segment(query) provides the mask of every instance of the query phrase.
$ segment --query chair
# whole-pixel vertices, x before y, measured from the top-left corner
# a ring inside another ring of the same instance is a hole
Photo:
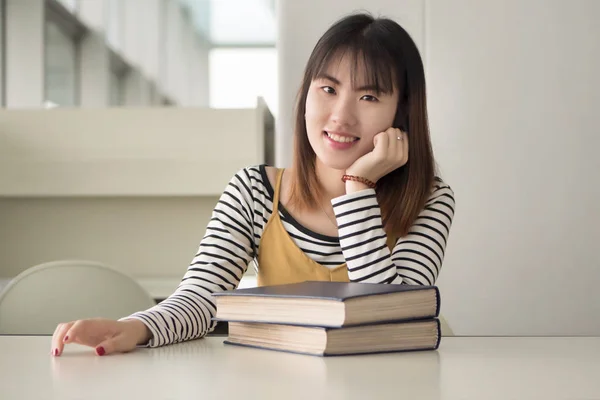
[[[13,279],[0,294],[0,334],[53,334],[58,323],[94,317],[117,319],[138,311],[145,310],[156,304],[149,294],[134,280],[125,274],[98,262],[71,260],[64,260],[45,263],[29,268]]]

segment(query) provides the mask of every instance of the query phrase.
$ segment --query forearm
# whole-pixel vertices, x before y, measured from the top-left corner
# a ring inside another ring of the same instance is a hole
[[[454,216],[455,202],[453,190],[447,185],[438,183],[422,211],[405,237],[398,238],[391,251],[386,244],[386,236],[382,226],[381,213],[374,190],[361,183],[348,181],[346,185],[347,195],[332,200],[338,223],[340,238],[340,244],[348,265],[350,281],[381,283],[401,283],[415,285],[434,285],[440,272]]]
[[[356,182],[347,182],[347,187],[351,185],[350,193],[332,200],[332,204],[337,218],[340,241],[340,245],[346,261],[350,280],[354,282],[383,283],[402,283],[402,279],[397,274],[387,243],[387,238],[382,225],[381,212],[374,189],[364,188],[360,190],[352,191],[353,188],[359,189],[363,184]]]
[[[132,336],[135,340],[137,346],[146,346],[152,337],[152,333],[148,327],[141,321],[137,319],[131,318],[127,318],[120,321],[128,326],[128,331]]]
[[[369,187],[365,184],[361,182],[349,180],[345,182],[346,194],[350,194],[358,192],[369,189]]]

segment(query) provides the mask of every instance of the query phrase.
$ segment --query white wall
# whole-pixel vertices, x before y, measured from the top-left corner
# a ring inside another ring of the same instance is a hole
[[[172,0],[166,2],[165,17],[167,22],[167,26],[176,26],[176,29],[168,29],[163,40],[166,40],[166,55],[167,59],[165,65],[167,77],[163,83],[166,93],[173,98],[179,98],[184,91],[185,87],[185,83],[180,78],[184,76],[183,69],[183,60],[184,56],[183,49],[183,29],[177,25],[177,21],[181,18],[181,12],[176,1]]]
[[[600,254],[596,249],[600,240],[600,163],[596,154],[600,145],[598,108],[600,104],[600,26],[595,19],[600,13],[600,2],[592,0],[564,1],[510,1],[476,2],[456,0],[451,3],[431,1],[426,15],[431,121],[439,161],[447,178],[457,192],[458,215],[443,277],[446,311],[460,333],[511,334],[600,334]]]
[[[5,29],[4,33],[5,47],[5,106],[18,108],[25,107],[41,107],[44,101],[44,18],[45,14],[43,2],[25,2],[21,0],[5,0]]]
[[[145,108],[28,110],[0,110],[0,279],[12,277],[36,264],[60,259],[85,259],[107,263],[136,278],[164,278],[177,281],[181,279],[205,232],[216,202],[232,176],[243,167],[265,163],[273,155],[264,151],[265,144],[271,136],[273,119],[262,99],[256,109]],[[232,139],[237,145],[232,148]]]
[[[80,107],[105,107],[109,106],[111,93],[110,78],[110,57],[109,50],[105,44],[104,36],[96,31],[92,31],[83,38],[80,44],[80,96]]]
[[[0,6],[0,43],[2,43],[0,46],[0,77],[2,77],[0,80],[0,106],[4,106],[4,84],[5,86],[4,79],[5,70],[4,63],[4,46],[5,40],[4,42],[5,35],[4,30],[5,32],[5,12],[4,7]],[[0,5],[4,4],[0,1]]]
[[[194,65],[190,75],[189,89],[190,93],[190,104],[203,107],[208,107],[210,102],[209,99],[210,98],[209,93],[209,42],[205,39],[197,38],[191,42],[195,49],[190,55],[192,61],[190,65]]]
[[[157,278],[180,279],[185,272],[197,249],[218,198],[213,196],[199,197],[100,197],[12,198],[0,197],[0,278],[15,276],[31,266],[54,260],[75,259],[97,260],[108,264],[136,278]]]
[[[424,52],[427,73],[430,120],[435,151],[443,176],[456,192],[457,212],[439,285],[442,291],[443,312],[457,335],[600,335],[600,254],[596,249],[600,240],[600,162],[597,157],[600,96],[600,27],[594,19],[600,14],[600,2],[593,0],[564,1],[556,0],[489,0],[485,2],[433,0],[403,2],[378,0],[326,3],[310,0],[299,5],[292,1],[283,1],[279,8],[280,119],[278,129],[278,164],[288,164],[291,153],[291,107],[309,51],[328,24],[360,4],[375,12],[380,10],[404,24]]]

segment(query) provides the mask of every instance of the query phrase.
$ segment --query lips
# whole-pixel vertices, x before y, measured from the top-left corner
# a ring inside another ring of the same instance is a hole
[[[353,136],[347,135],[340,135],[335,133],[331,133],[323,130],[323,137],[328,146],[332,149],[337,151],[346,150],[354,147],[358,142],[359,138]]]
[[[340,143],[352,143],[359,140],[361,139],[357,137],[344,132],[330,131],[324,131],[324,134],[331,140]]]

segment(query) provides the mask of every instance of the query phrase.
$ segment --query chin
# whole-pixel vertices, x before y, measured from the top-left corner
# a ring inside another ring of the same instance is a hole
[[[334,170],[345,171],[353,164],[355,160],[346,160],[338,158],[329,157],[325,156],[326,157],[321,157],[317,155],[319,162],[323,165]]]
[[[315,137],[314,135],[309,137],[309,141],[316,155],[318,163],[328,168],[344,172],[361,156],[355,152],[344,152],[334,151],[328,148],[322,141],[323,140],[321,136]]]

